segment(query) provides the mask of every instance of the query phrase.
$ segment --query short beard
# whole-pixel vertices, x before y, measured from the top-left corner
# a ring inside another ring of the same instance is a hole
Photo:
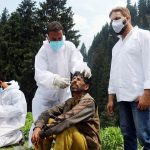
[[[83,89],[81,88],[76,88],[78,89],[74,88],[71,88],[71,91],[74,92],[78,93],[83,92]]]

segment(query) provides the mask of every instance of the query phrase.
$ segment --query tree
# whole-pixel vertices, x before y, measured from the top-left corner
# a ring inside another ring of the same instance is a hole
[[[7,8],[4,8],[4,9],[1,16],[0,23],[1,25],[6,23],[9,17],[9,16]]]
[[[3,62],[2,66],[4,70],[5,75],[6,73],[7,80],[11,80],[13,79],[18,81],[21,87],[21,89],[25,94],[27,100],[28,106],[28,110],[31,110],[31,104],[33,96],[35,91],[36,85],[34,79],[34,57],[42,43],[42,39],[41,35],[38,31],[38,24],[36,16],[36,9],[35,4],[36,3],[31,0],[23,0],[15,12],[13,12],[8,20],[6,25],[4,27],[3,39],[5,44],[3,44],[2,51],[5,51],[5,53],[3,52],[2,58]]]
[[[81,47],[80,51],[83,57],[83,59],[86,63],[87,61],[87,54],[85,44],[83,43]]]
[[[138,17],[137,18],[138,13],[137,12],[137,8],[136,3],[133,7],[131,4],[131,0],[127,0],[127,7],[130,11],[131,17],[131,21],[133,26],[137,25]]]
[[[88,52],[88,64],[90,67],[91,69],[92,67],[92,63],[94,58],[94,54],[93,56],[95,49],[96,48],[97,48],[100,42],[100,35],[99,34],[101,33],[97,33],[96,37],[95,35],[92,43],[92,46],[91,44],[90,48]]]
[[[148,0],[147,3],[147,14],[150,15],[150,0]]]
[[[46,0],[46,2],[40,3],[40,7],[37,12],[39,21],[40,22],[41,32],[44,34],[42,35],[46,34],[46,30],[48,22],[54,21],[54,20],[58,21],[63,25],[64,29],[64,33],[66,37],[66,39],[72,41],[77,47],[79,44],[79,40],[80,34],[79,36],[78,31],[73,29],[73,28],[75,24],[73,22],[73,12],[71,11],[71,7],[68,7],[68,9],[65,5],[67,0]]]
[[[127,0],[127,6],[131,6],[131,0]]]
[[[138,2],[138,6],[139,14],[138,12],[139,16],[139,17],[143,17],[146,13],[147,8],[146,3],[147,0],[139,0]]]
[[[9,17],[8,10],[5,8],[2,13],[0,20],[0,42],[1,40],[0,45],[0,69],[2,69],[2,66],[4,62],[2,58],[5,58],[6,54],[7,46],[8,46],[4,39],[5,33],[5,28],[7,25],[7,21]]]
[[[19,82],[20,80],[22,90],[23,90],[27,98],[28,104],[28,109],[31,110],[31,103],[35,92],[36,86],[34,78],[34,59],[36,54],[40,47],[42,43],[43,38],[42,33],[39,32],[39,27],[37,19],[36,9],[35,4],[36,6],[36,2],[31,0],[23,0],[19,6],[16,11],[19,15],[20,19],[20,24],[19,22],[20,27],[18,31],[18,35],[20,36],[19,41],[20,47],[17,49],[15,49],[21,52],[20,57],[18,52],[15,53],[17,53],[19,58],[20,58],[20,63],[21,65],[18,73],[20,73]],[[25,83],[29,80],[30,84]]]
[[[139,0],[138,5],[139,14],[138,17],[138,23],[141,28],[145,29],[149,29],[149,24],[147,18],[147,9],[148,11],[147,6],[147,0]]]

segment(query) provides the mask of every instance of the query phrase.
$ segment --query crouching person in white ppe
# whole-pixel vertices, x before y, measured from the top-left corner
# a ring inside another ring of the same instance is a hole
[[[0,72],[0,147],[2,147],[15,144],[23,144],[23,135],[19,128],[23,127],[25,125],[25,121],[27,112],[27,106],[26,102],[25,97],[22,91],[19,90],[19,88],[18,83],[14,81],[6,82],[4,81],[4,77]]]
[[[62,25],[58,22],[54,21],[48,24],[47,33],[48,36],[46,41],[44,41],[42,46],[37,54],[35,58],[35,79],[38,87],[32,102],[32,106],[33,120],[36,121],[39,115],[44,111],[63,102],[67,99],[71,97],[71,94],[69,86],[70,84],[70,73],[74,73],[76,71],[83,72],[84,70],[86,78],[91,76],[91,72],[89,68],[85,62],[83,62],[83,58],[80,52],[75,46],[72,42],[64,40],[63,37],[63,29]],[[29,148],[31,143],[30,141],[32,133],[33,127],[33,125],[30,130],[29,146]]]

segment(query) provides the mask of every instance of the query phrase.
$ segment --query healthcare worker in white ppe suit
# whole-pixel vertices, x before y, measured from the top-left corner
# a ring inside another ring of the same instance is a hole
[[[0,147],[2,147],[15,144],[22,144],[23,136],[22,131],[21,133],[20,128],[24,126],[27,112],[27,106],[26,102],[25,97],[22,91],[19,90],[19,86],[17,82],[15,81],[5,82],[4,79],[0,71]]]
[[[91,76],[91,72],[89,68],[85,62],[83,62],[83,58],[80,52],[75,46],[72,42],[64,40],[63,37],[63,29],[62,25],[58,22],[56,21],[52,21],[54,22],[49,23],[47,28],[47,32],[48,36],[46,41],[44,41],[42,46],[37,54],[35,58],[35,79],[38,87],[32,102],[32,106],[33,120],[36,121],[39,115],[44,111],[54,106],[63,102],[68,99],[71,95],[70,89],[69,84],[70,86],[70,73],[74,73],[76,71],[83,72],[84,70],[86,78]],[[30,134],[30,138],[31,136],[32,129],[31,127]]]

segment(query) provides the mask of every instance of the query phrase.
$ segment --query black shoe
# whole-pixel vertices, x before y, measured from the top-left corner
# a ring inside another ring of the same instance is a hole
[[[22,131],[21,130],[22,135],[22,139],[19,141],[19,145],[22,145],[23,146],[25,142],[24,135]]]
[[[23,137],[19,142],[20,143],[18,144],[23,146],[25,142]]]

